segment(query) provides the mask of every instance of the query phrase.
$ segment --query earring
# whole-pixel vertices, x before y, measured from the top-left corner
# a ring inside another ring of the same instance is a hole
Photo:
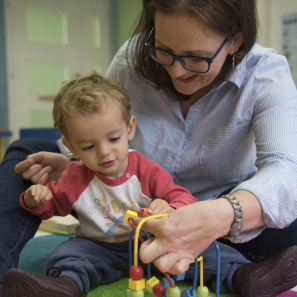
[[[232,65],[234,69],[235,66],[235,54],[233,54],[233,60]]]

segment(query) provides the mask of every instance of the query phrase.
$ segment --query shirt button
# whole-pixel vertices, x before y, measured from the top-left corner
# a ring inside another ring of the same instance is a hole
[[[127,178],[130,178],[130,174],[128,172],[126,175]]]
[[[172,154],[171,157],[174,161],[176,159],[176,155]]]

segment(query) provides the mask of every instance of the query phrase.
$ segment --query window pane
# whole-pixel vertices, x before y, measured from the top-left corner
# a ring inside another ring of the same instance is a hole
[[[91,47],[100,48],[101,46],[101,32],[100,19],[97,17],[92,17],[89,17],[89,38]]]
[[[60,62],[51,61],[33,60],[29,60],[29,90],[32,92],[42,92],[57,93],[61,87],[62,83],[68,79],[68,67],[64,63]]]
[[[31,110],[30,115],[30,117],[31,127],[53,127],[53,119],[52,110]]]
[[[27,8],[27,38],[29,42],[50,43],[64,45],[68,44],[67,31],[67,18],[66,14],[58,11],[48,10],[33,8]]]

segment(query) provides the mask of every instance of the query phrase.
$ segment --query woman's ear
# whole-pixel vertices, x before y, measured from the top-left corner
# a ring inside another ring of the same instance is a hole
[[[134,137],[136,129],[136,118],[135,116],[131,116],[128,126],[128,140],[132,140]]]
[[[67,147],[71,152],[73,155],[79,157],[79,156],[73,146],[70,141],[69,141],[64,137],[63,136],[62,141],[63,145]]]
[[[231,41],[231,45],[230,45],[228,53],[231,55],[235,54],[236,53],[243,42],[243,37],[242,32],[240,32],[235,35],[235,36]]]

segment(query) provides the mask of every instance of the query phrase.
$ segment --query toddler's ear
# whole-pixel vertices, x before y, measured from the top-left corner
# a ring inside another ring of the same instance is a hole
[[[69,141],[64,137],[63,136],[62,141],[63,145],[67,147],[71,152],[72,154],[79,157],[79,155],[77,155],[77,153],[73,146],[72,145],[70,141]]]
[[[128,140],[132,140],[134,137],[136,129],[136,118],[135,116],[131,116],[130,121],[128,125]]]

